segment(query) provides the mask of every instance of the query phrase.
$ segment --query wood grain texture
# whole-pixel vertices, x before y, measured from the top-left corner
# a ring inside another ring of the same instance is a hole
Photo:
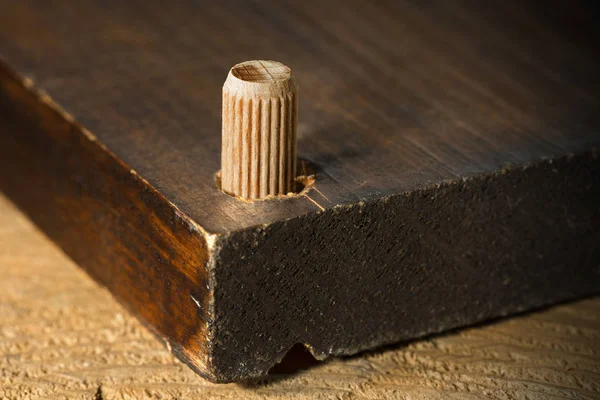
[[[35,399],[73,399],[98,400],[195,398],[200,399],[441,399],[596,399],[600,397],[598,378],[600,371],[600,299],[596,298],[563,305],[547,310],[355,357],[332,359],[293,374],[273,374],[256,383],[219,385],[205,381],[179,362],[111,297],[109,292],[92,281],[5,198],[0,195],[0,381],[0,398],[8,400]]]
[[[288,2],[220,1],[209,8],[186,0],[167,7],[160,1],[64,1],[59,8],[42,0],[0,1],[0,85],[0,187],[75,260],[112,291],[130,309],[169,341],[178,356],[213,380],[228,381],[263,374],[296,343],[306,344],[317,357],[352,353],[594,293],[600,289],[600,170],[599,57],[592,33],[598,25],[584,6],[510,1],[493,5],[477,1]],[[299,98],[298,155],[318,177],[310,191],[286,200],[244,202],[218,190],[214,178],[219,168],[221,84],[229,67],[242,59],[275,58],[292,67],[304,94]]]
[[[62,7],[53,7],[42,0],[2,1],[0,55],[10,66],[31,79],[121,159],[210,233],[228,232],[321,210],[313,201],[324,208],[370,200],[448,180],[460,179],[531,161],[578,152],[600,144],[597,127],[600,85],[596,72],[600,66],[595,44],[560,19],[586,27],[586,8],[535,6],[530,2],[511,1],[492,6],[475,1],[387,1],[363,4],[329,2],[244,2],[225,0],[206,8],[188,0],[166,8],[159,1],[105,2],[65,0]],[[256,58],[257,53],[292,67],[299,87],[304,89],[299,100],[298,156],[320,166],[321,178],[316,191],[288,202],[263,202],[251,205],[235,200],[215,189],[214,174],[220,169],[221,87],[232,64]]]
[[[127,167],[89,133],[77,125],[44,95],[27,90],[5,70],[0,70],[0,106],[3,116],[0,126],[0,157],[3,162],[2,188],[10,193],[58,245],[69,249],[69,255],[89,272],[91,276],[107,285],[116,296],[157,334],[172,343],[173,351],[188,362],[193,369],[208,371],[210,305],[211,297],[207,265],[210,254],[205,235],[197,226],[132,170]],[[24,174],[20,167],[26,168],[27,190],[23,190]]]

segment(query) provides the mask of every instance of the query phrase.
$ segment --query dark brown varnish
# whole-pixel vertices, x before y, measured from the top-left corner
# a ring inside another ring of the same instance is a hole
[[[103,147],[82,134],[79,127],[69,122],[34,95],[26,91],[4,68],[0,73],[0,108],[4,116],[0,128],[0,157],[3,162],[2,187],[52,239],[95,278],[109,287],[114,295],[169,342],[174,351],[199,370],[205,370],[207,360],[209,305],[211,296],[206,266],[210,256],[205,239],[189,219]],[[202,304],[195,304],[191,295]]]
[[[600,160],[596,149],[600,144],[600,60],[590,32],[595,24],[585,6],[562,9],[540,4],[430,1],[268,3],[221,1],[205,8],[189,0],[166,5],[158,1],[65,1],[61,8],[40,1],[0,2],[0,188],[73,258],[171,346],[178,356],[209,380],[228,381],[262,375],[296,343],[305,343],[316,356],[347,354],[597,292],[600,288]],[[219,168],[221,86],[230,67],[241,60],[273,58],[292,67],[300,89],[298,153],[318,178],[306,195],[283,200],[244,202],[218,191],[213,177]]]

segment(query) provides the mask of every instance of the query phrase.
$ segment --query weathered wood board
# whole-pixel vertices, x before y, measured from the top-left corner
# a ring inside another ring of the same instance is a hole
[[[166,6],[160,1],[63,1],[59,7],[40,0],[0,1],[0,189],[15,201],[54,241],[170,345],[176,355],[210,380],[229,381],[263,374],[297,343],[307,344],[316,357],[347,354],[597,292],[600,288],[600,169],[599,56],[589,31],[596,26],[585,6],[564,8],[516,1],[491,5],[481,2],[245,2],[221,1],[208,7],[187,0]],[[258,58],[279,60],[293,68],[300,89],[298,155],[317,178],[311,191],[288,200],[241,202],[217,190],[214,177],[219,168],[221,86],[230,67],[239,61]]]
[[[171,356],[168,350],[113,300],[108,292],[93,282],[0,194],[0,398],[9,400],[56,399],[112,400],[135,399],[304,399],[477,399],[481,398],[540,399],[597,399],[600,395],[597,376],[600,372],[600,298],[594,298],[563,305],[544,311],[362,355],[349,358],[336,358],[296,370],[288,368],[286,373],[271,374],[259,381],[238,384],[218,385],[205,381]]]

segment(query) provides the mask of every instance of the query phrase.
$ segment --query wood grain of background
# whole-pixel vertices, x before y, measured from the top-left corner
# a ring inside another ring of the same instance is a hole
[[[98,286],[51,242],[4,197],[0,195],[0,399],[181,399],[185,398],[206,399],[449,399],[600,399],[600,298],[586,299],[530,314],[349,358],[337,358],[291,374],[271,375],[259,382],[222,385],[208,383],[174,358],[167,349],[120,306],[105,289]]]

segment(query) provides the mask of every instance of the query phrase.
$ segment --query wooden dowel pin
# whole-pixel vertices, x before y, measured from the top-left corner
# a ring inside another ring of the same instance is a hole
[[[257,199],[286,194],[293,191],[295,187],[296,167],[297,93],[297,88],[290,69],[281,63],[273,61],[248,61],[236,65],[231,69],[223,86],[221,187],[224,192],[247,199]]]

